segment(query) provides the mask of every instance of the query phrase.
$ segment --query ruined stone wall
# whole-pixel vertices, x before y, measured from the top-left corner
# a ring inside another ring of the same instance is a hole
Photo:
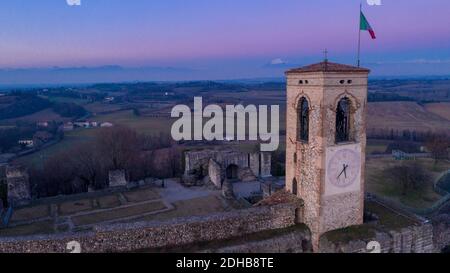
[[[261,155],[261,159],[260,163],[261,165],[260,167],[261,171],[260,176],[263,177],[267,177],[271,176],[271,153],[267,152],[262,152]]]
[[[192,244],[202,242],[228,239],[262,231],[286,228],[294,225],[296,205],[291,204],[282,204],[274,206],[258,207],[238,211],[222,213],[205,217],[193,217],[163,222],[144,222],[124,224],[112,224],[94,227],[94,232],[69,234],[10,238],[0,238],[0,253],[43,253],[66,252],[67,243],[74,240],[80,243],[83,252],[113,252],[132,251]]]
[[[114,171],[109,171],[109,187],[117,187],[126,186],[127,184],[126,175],[125,170],[112,170]]]
[[[24,167],[16,166],[10,166],[6,168],[7,188],[7,193],[8,203],[15,206],[19,206],[27,204],[31,201],[31,190],[30,186],[28,173]]]
[[[214,158],[217,153],[217,151],[213,150],[204,150],[200,151],[194,151],[186,152],[185,155],[185,174],[189,174],[192,170],[198,169],[202,166],[207,166],[208,163],[210,158]]]
[[[255,176],[260,176],[260,153],[252,153],[250,154],[249,155],[250,160],[249,165],[250,169],[251,169]]]
[[[367,244],[372,241],[380,242],[380,247],[381,253],[431,253],[436,251],[433,242],[433,226],[430,224],[425,224],[418,226],[412,226],[404,228],[399,231],[382,232],[380,231],[372,238],[367,238],[363,240],[355,240],[347,242],[332,242],[328,240],[326,236],[322,236],[320,243],[320,252],[325,253],[362,253],[371,252],[372,250],[367,249]]]
[[[212,159],[210,159],[209,162],[208,174],[210,178],[210,180],[217,188],[221,188],[222,186],[222,171],[220,165]]]
[[[238,179],[244,182],[255,181],[259,176],[263,177],[267,177],[271,176],[271,153],[246,153],[233,149],[224,149],[222,150],[209,150],[193,151],[185,153],[185,160],[186,164],[185,169],[185,173],[183,176],[183,183],[187,185],[196,185],[196,181],[203,178],[205,176],[209,176],[210,181],[220,189],[222,186],[222,182],[226,177],[226,170],[229,166],[234,165],[238,167]]]
[[[450,246],[450,215],[447,214],[443,215],[440,215],[434,219],[433,220],[433,229],[434,237],[433,237],[436,250],[439,251],[448,246]]]

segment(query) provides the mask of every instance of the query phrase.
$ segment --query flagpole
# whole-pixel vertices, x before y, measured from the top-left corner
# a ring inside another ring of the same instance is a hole
[[[358,58],[357,62],[357,66],[360,67],[360,60],[361,44],[361,19],[362,5],[362,1],[360,4],[360,8],[359,19],[360,17],[359,23],[358,30],[359,28],[358,41],[358,54],[357,58]]]

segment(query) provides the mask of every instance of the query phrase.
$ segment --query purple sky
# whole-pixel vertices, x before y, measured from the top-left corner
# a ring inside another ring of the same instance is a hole
[[[29,68],[58,66],[63,67],[117,65],[128,67],[174,67],[198,70],[207,78],[234,78],[282,76],[282,69],[271,69],[269,63],[274,60],[300,65],[321,60],[324,48],[328,49],[331,60],[347,63],[355,63],[358,28],[359,0],[150,0],[81,0],[83,5],[75,7],[66,5],[66,0],[7,0],[0,10],[0,68]],[[372,41],[367,33],[363,33],[363,64],[373,69],[375,75],[413,75],[450,74],[450,0],[382,0],[383,6],[363,6],[366,16],[377,34],[378,40]]]

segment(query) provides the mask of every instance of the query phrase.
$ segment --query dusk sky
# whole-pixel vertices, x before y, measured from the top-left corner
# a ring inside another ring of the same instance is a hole
[[[183,70],[171,76],[161,72],[160,77],[148,80],[197,79],[228,79],[260,77],[282,77],[283,67],[269,64],[287,62],[287,66],[301,65],[319,61],[323,58],[322,51],[327,47],[330,60],[352,64],[356,63],[359,0],[150,0],[81,0],[81,6],[68,6],[65,0],[3,0],[0,12],[0,69],[96,66],[115,65],[127,68],[146,67],[170,67]],[[363,10],[377,35],[377,40],[371,40],[368,33],[362,33],[362,64],[373,69],[374,75],[450,75],[450,0],[382,0],[382,6],[369,6],[363,0]],[[11,81],[4,75],[0,75],[0,83],[25,83],[34,81],[15,75]],[[132,73],[125,80],[142,80],[142,75],[137,75],[134,79]]]

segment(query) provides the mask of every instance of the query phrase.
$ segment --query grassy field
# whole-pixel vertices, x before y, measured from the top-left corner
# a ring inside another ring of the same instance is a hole
[[[209,214],[213,213],[224,212],[225,210],[223,202],[218,197],[214,196],[209,196],[180,201],[173,203],[175,209],[157,214],[145,216],[138,219],[138,221],[165,220],[182,217],[193,216],[200,216]]]
[[[100,122],[110,122],[116,125],[122,125],[127,126],[141,133],[149,135],[158,135],[161,133],[170,134],[171,126],[174,120],[170,118],[163,118],[142,116],[138,116],[134,115],[132,110],[124,110],[126,111],[121,111],[110,114],[102,115],[98,115],[91,119]]]
[[[73,217],[72,220],[76,226],[89,225],[102,222],[111,221],[116,219],[137,216],[147,213],[155,212],[166,208],[165,204],[160,201],[155,201],[143,204],[139,204],[132,206],[127,207],[119,208],[113,210],[101,211],[83,215]]]
[[[40,221],[42,222],[38,222],[31,224],[27,225],[23,225],[11,228],[5,229],[0,229],[0,236],[24,236],[38,234],[50,234],[54,233],[54,228],[53,221]]]
[[[448,102],[446,103],[430,103],[425,105],[425,109],[428,111],[433,113],[445,119],[450,121],[450,103]]]
[[[92,103],[84,105],[83,106],[86,110],[94,114],[94,115],[98,113],[100,114],[104,112],[118,111],[119,110],[124,106],[116,104],[111,104],[100,102],[95,102],[93,103]]]
[[[18,121],[28,122],[35,123],[33,122],[45,121],[49,121],[66,122],[72,120],[69,118],[65,118],[54,112],[52,109],[49,108],[44,110],[34,113],[30,115],[23,116],[18,118],[1,120],[0,123],[5,125],[14,124]]]
[[[366,191],[395,200],[405,205],[416,208],[427,208],[431,206],[442,197],[442,196],[434,191],[433,184],[435,179],[443,172],[450,169],[450,163],[441,162],[435,166],[433,159],[418,159],[418,161],[425,169],[429,170],[432,176],[429,181],[427,181],[423,189],[415,191],[409,191],[406,195],[402,195],[397,181],[392,180],[385,171],[387,169],[401,164],[405,161],[397,161],[391,158],[379,158],[375,159],[368,159],[366,162]]]
[[[74,103],[82,106],[88,104],[89,102],[90,101],[78,98],[63,97],[59,97],[49,96],[51,97],[45,96],[40,96],[43,98],[50,100],[51,102],[64,103]]]
[[[366,154],[368,155],[376,153],[376,154],[385,153],[386,150],[388,146],[392,141],[388,140],[374,140],[370,139],[368,140],[367,141],[366,150]]]
[[[12,223],[17,222],[24,221],[32,219],[36,219],[43,218],[50,216],[50,209],[48,205],[39,205],[41,206],[28,207],[20,209],[14,211],[11,221]]]
[[[94,141],[97,129],[77,129],[77,130],[66,132],[63,140],[49,147],[31,154],[19,158],[13,161],[14,163],[23,164],[27,166],[33,166],[40,167],[45,160],[61,151],[68,150],[74,147],[74,145],[92,142]]]
[[[428,111],[427,108],[420,105],[414,102],[376,102],[368,104],[368,112],[367,117],[368,131],[375,129],[392,129],[401,131],[404,130],[413,130],[422,132],[431,131],[441,131],[450,132],[450,120],[445,119],[441,116],[433,112]],[[446,111],[450,111],[450,103],[449,105],[449,109],[445,110],[447,106],[443,106],[441,110],[442,112]]]

